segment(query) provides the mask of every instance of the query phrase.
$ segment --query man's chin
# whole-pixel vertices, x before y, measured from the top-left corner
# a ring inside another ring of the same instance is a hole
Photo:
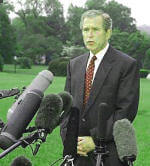
[[[87,49],[91,51],[92,52],[96,49],[92,46],[88,45],[87,46],[86,45]]]

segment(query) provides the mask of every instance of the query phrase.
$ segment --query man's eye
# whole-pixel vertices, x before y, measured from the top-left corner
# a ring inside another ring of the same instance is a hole
[[[96,28],[93,28],[94,31],[98,31],[100,29]]]
[[[82,30],[86,32],[88,31],[88,28],[86,28],[84,29]]]

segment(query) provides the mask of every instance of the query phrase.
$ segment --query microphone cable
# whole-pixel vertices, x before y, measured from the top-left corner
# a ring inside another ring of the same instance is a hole
[[[49,165],[52,166],[53,166],[60,161],[64,159],[62,158],[60,158],[58,159],[51,164]]]
[[[29,143],[25,140],[22,141],[27,145],[29,145],[29,146],[31,150],[33,155],[34,151],[33,148],[30,143]]]
[[[71,155],[66,155],[65,157],[61,158],[58,159],[51,164],[49,165],[52,166],[53,166],[61,160],[63,160],[61,164],[59,165],[61,166],[74,166],[74,162],[73,164],[74,158],[73,159]],[[70,165],[70,164],[71,164],[72,165]]]

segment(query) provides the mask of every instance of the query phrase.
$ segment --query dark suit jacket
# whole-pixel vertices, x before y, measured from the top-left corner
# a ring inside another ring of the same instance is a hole
[[[73,97],[73,106],[77,107],[80,111],[80,115],[79,134],[81,136],[90,136],[95,137],[95,131],[97,123],[97,112],[99,109],[99,104],[103,102],[107,103],[109,106],[109,110],[107,110],[111,112],[111,115],[107,122],[106,140],[109,142],[113,140],[112,132],[113,130],[113,125],[115,121],[120,119],[127,118],[132,122],[136,115],[138,107],[139,95],[139,73],[138,66],[136,60],[121,52],[114,49],[110,46],[105,55],[97,71],[92,87],[88,102],[84,111],[83,108],[84,86],[84,82],[87,62],[88,60],[89,54],[85,54],[75,58],[71,60],[68,66],[66,83],[65,90],[69,91]],[[67,127],[67,118],[61,123],[61,132],[62,140],[65,141],[65,135],[67,130],[66,125]]]

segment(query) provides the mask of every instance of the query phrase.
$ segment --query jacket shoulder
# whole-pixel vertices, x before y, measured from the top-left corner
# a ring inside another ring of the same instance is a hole
[[[75,62],[73,61],[78,61],[90,55],[89,54],[87,51],[87,53],[80,55],[76,57],[71,58],[70,61]]]
[[[89,53],[84,53],[86,54],[83,54],[79,56],[75,57],[71,59],[70,60],[70,65],[74,67],[77,65],[81,65],[84,63],[82,62],[87,62],[89,55]]]
[[[114,48],[112,48],[113,54],[115,55],[116,59],[120,60],[118,61],[130,62],[133,63],[131,62],[136,62],[136,59],[135,59],[129,55],[125,53]]]

